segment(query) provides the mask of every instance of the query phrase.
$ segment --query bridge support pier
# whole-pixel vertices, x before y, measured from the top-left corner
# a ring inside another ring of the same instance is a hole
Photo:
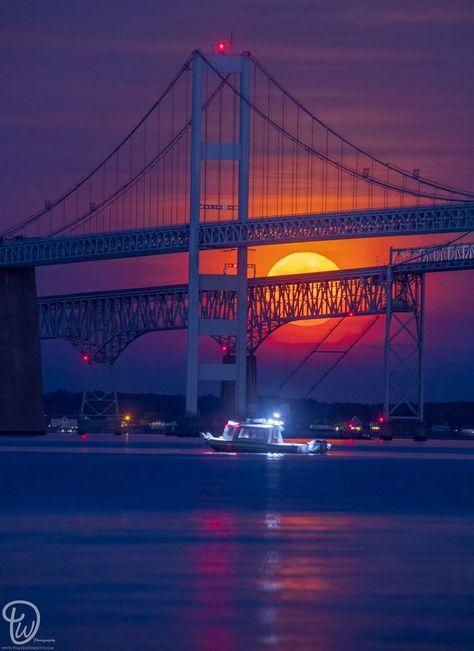
[[[221,381],[220,391],[221,407],[223,418],[228,418],[232,417],[235,403],[235,385],[234,381],[226,380]],[[229,353],[225,353],[222,358],[222,362],[224,365],[231,364],[235,364],[235,356]]]
[[[246,357],[246,390],[245,413],[242,415],[249,416],[255,415],[257,410],[257,357],[252,353]],[[239,416],[236,412],[235,393],[235,381],[223,380],[221,383],[221,409],[225,418],[234,418]],[[226,353],[223,357],[222,362],[224,365],[231,364],[235,364],[236,360],[234,354]]]
[[[247,406],[249,415],[252,415],[256,413],[258,406],[257,377],[257,357],[251,352],[247,357]]]
[[[15,267],[11,268],[0,268],[0,316],[1,320],[0,335],[0,434],[44,434],[45,430],[39,325],[36,289],[35,272],[34,267]]]

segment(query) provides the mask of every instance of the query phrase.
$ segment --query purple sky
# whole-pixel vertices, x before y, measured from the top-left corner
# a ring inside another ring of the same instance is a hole
[[[474,124],[473,120],[474,6],[471,0],[382,3],[378,0],[349,1],[277,0],[252,2],[109,0],[99,2],[75,1],[3,0],[0,6],[0,53],[2,88],[0,119],[2,153],[0,220],[6,225],[31,213],[83,175],[115,145],[145,111],[193,48],[206,48],[233,30],[236,50],[250,50],[292,92],[327,123],[380,158],[457,186],[474,189]],[[474,372],[471,337],[474,326],[472,312],[473,274],[461,273],[429,280],[427,320],[427,398],[473,398]],[[169,282],[178,263],[163,258],[71,267],[38,271],[39,291],[47,293],[115,287],[118,274],[124,287]],[[184,335],[150,335],[132,345],[118,362],[120,389],[182,392],[184,374],[183,358],[170,351],[172,342],[184,342]],[[321,386],[317,399],[381,400],[381,350],[373,343],[382,339],[377,334]],[[46,387],[81,388],[83,371],[73,350],[58,342],[44,346]],[[303,342],[290,347],[276,340],[261,348],[261,390],[275,389],[275,351],[282,377],[311,345]],[[353,242],[351,261],[360,254],[365,265],[385,257],[390,242],[383,240],[375,247],[361,241]],[[291,395],[297,395],[324,369],[321,362],[315,361]],[[341,267],[345,257],[337,243],[309,248],[333,257]],[[176,373],[165,382],[159,369],[176,357]],[[355,389],[349,378],[355,371],[362,380]]]

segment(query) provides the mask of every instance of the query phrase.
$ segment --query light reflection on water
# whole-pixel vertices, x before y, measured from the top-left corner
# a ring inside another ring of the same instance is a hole
[[[270,649],[297,651],[365,649],[473,649],[472,598],[474,593],[472,500],[466,493],[467,463],[454,460],[428,468],[432,461],[414,461],[416,469],[397,459],[388,460],[380,475],[374,460],[309,464],[285,457],[273,459],[191,455],[177,465],[180,457],[115,456],[78,454],[25,456],[9,454],[0,460],[4,506],[1,524],[2,600],[27,599],[37,604],[42,614],[41,634],[55,636],[57,649],[137,649],[219,651]],[[438,500],[439,482],[444,482],[443,492],[457,504],[451,515]],[[0,645],[7,643],[5,627],[0,628]]]

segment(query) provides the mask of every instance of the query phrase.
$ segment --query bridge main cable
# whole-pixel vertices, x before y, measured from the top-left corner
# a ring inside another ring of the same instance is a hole
[[[288,91],[254,56],[250,55],[253,63],[265,76],[272,84],[276,87],[292,102],[296,105],[312,120],[318,123],[324,129],[354,150],[372,160],[376,163],[392,171],[402,175],[412,180],[434,188],[439,189],[459,195],[464,197],[468,200],[474,198],[474,192],[467,191],[440,183],[419,175],[415,177],[414,173],[390,163],[383,161],[372,154],[357,146],[325,123],[313,113]]]
[[[302,111],[324,129],[327,134],[331,134],[339,140],[343,149],[344,143],[359,153],[367,157],[371,162],[381,166],[388,171],[396,172],[403,179],[409,179],[418,183],[418,189],[407,187],[390,182],[388,178],[382,179],[358,169],[353,168],[345,164],[341,154],[341,160],[336,160],[309,144],[304,142],[296,135],[287,130],[284,125],[280,124],[252,101],[243,97],[239,90],[229,80],[225,81],[223,76],[204,54],[199,52],[200,56],[207,65],[226,85],[235,95],[248,104],[252,111],[273,128],[277,130],[291,142],[309,154],[316,157],[337,169],[368,184],[372,184],[384,189],[394,191],[400,194],[421,197],[435,201],[457,201],[474,198],[474,193],[449,187],[407,172],[395,166],[385,163],[355,146],[336,132],[328,127],[288,93],[281,84],[276,84],[275,81],[257,61],[252,56],[252,61],[263,71],[268,80],[276,85],[278,89],[296,105],[298,110]],[[451,196],[430,193],[421,190],[421,184],[435,189],[448,192]]]
[[[188,70],[191,59],[190,55],[169,83],[169,84],[143,116],[110,153],[85,176],[51,202],[47,202],[48,205],[31,216],[5,230],[1,235],[4,237],[9,237],[15,233],[40,219],[82,187],[116,155],[141,127],[169,93],[184,73]]]

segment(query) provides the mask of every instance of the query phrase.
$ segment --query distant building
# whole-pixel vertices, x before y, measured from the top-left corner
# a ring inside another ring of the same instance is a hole
[[[362,432],[363,426],[362,428],[362,423],[360,419],[356,417],[353,417],[349,422],[347,426],[347,430],[350,432],[359,433],[357,432]]]
[[[155,420],[150,423],[150,429],[155,432],[160,433],[170,434],[175,432],[177,427],[177,421],[166,422],[161,420]]]
[[[431,428],[431,433],[434,434],[450,434],[451,430],[450,426],[447,424],[439,424],[437,425],[433,425]]]
[[[58,418],[51,418],[50,422],[48,426],[48,431],[52,432],[67,433],[76,433],[78,429],[78,419],[66,416],[63,416]]]

